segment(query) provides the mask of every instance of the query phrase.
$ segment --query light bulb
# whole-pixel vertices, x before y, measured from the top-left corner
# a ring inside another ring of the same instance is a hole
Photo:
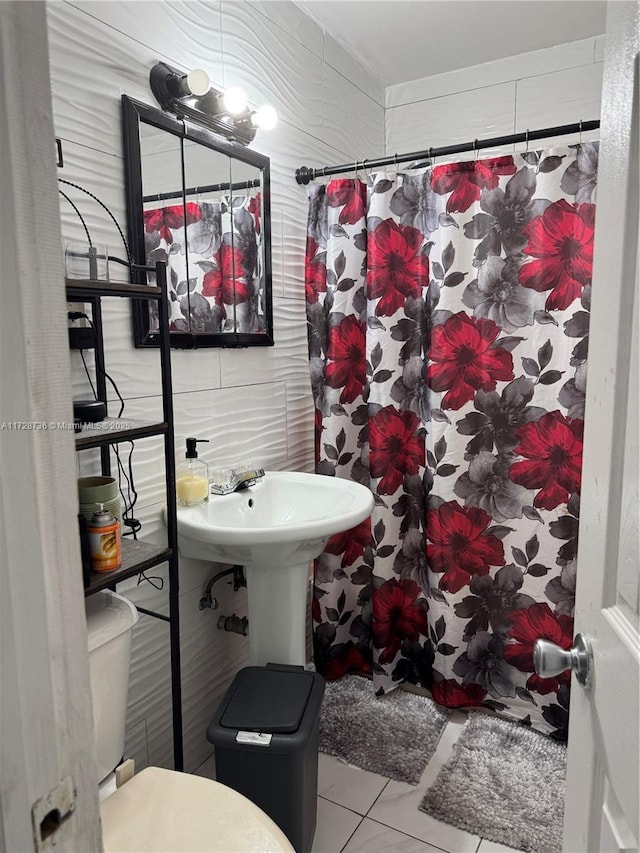
[[[270,105],[262,105],[256,112],[252,114],[251,119],[252,124],[256,127],[265,130],[271,130],[276,126],[278,118],[276,110]]]
[[[187,84],[192,94],[196,96],[201,96],[205,94],[209,91],[210,83],[209,77],[206,71],[199,69],[193,69],[187,76]]]
[[[232,116],[239,115],[247,108],[247,96],[243,89],[239,87],[231,87],[225,91],[222,99],[225,111]]]

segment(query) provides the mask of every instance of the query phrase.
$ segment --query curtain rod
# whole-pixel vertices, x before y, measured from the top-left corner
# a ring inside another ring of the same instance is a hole
[[[248,189],[261,186],[261,179],[257,178],[231,184],[227,183],[221,184],[214,184],[188,188],[183,191],[185,196],[218,191]],[[183,190],[178,191],[154,194],[143,196],[143,202],[159,201],[176,198],[182,198]]]
[[[361,168],[374,168],[416,160],[421,160],[467,152],[476,152],[483,149],[552,137],[595,130],[600,128],[600,120],[586,121],[508,135],[442,147],[432,148],[417,152],[374,159],[367,159],[337,166],[318,168],[303,166],[296,170],[295,175],[298,184],[306,185],[317,177],[355,171]]]

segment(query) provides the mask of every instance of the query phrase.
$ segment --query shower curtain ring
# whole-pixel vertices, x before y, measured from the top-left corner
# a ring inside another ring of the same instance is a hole
[[[431,167],[435,166],[435,161],[436,159],[434,154],[433,153],[433,147],[428,148],[428,155]]]
[[[478,159],[479,152],[478,145],[478,140],[474,138],[473,146],[474,156],[474,160],[477,161]]]
[[[526,144],[525,153],[529,153],[529,130],[527,127],[525,134],[525,140]]]
[[[583,123],[582,119],[580,119],[579,124],[579,144],[582,145],[582,139]]]
[[[366,157],[362,162],[362,166],[368,183],[369,179],[370,181],[370,174],[367,170],[367,162]]]

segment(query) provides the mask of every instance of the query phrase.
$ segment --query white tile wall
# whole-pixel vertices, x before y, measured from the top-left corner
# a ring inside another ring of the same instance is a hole
[[[476,138],[489,138],[514,132],[514,106],[517,86],[513,80],[476,90],[469,90],[420,101],[387,110],[387,150],[389,154],[408,152],[435,147],[467,142]]]
[[[447,73],[388,87],[386,94],[386,142],[388,154],[407,152],[494,136],[599,118],[604,36],[598,36]],[[578,141],[574,137],[558,137],[558,145]],[[484,150],[485,156],[496,151]],[[598,137],[593,133],[583,139]],[[471,155],[460,155],[461,160]]]
[[[240,350],[172,351],[172,364],[177,445],[181,453],[185,436],[192,434],[211,439],[201,457],[216,465],[237,457],[251,457],[268,467],[311,470],[313,463],[313,409],[308,374],[303,272],[306,226],[306,190],[295,183],[294,169],[304,163],[315,165],[381,155],[384,150],[384,91],[382,85],[289,0],[273,2],[196,2],[53,0],[47,4],[55,133],[63,139],[65,165],[60,176],[86,187],[104,200],[124,228],[126,221],[119,98],[124,94],[154,104],[148,84],[149,70],[159,58],[182,69],[205,67],[215,85],[244,85],[253,103],[271,102],[279,112],[279,125],[269,134],[259,134],[252,147],[271,157],[275,347]],[[186,769],[193,770],[212,753],[205,739],[206,725],[235,671],[246,662],[247,639],[216,630],[217,613],[197,610],[202,587],[219,566],[203,567],[181,560],[181,618]],[[142,616],[134,637],[129,706],[127,749],[145,762],[171,766],[171,732],[167,625]],[[104,306],[107,368],[126,399],[125,416],[156,419],[160,412],[158,352],[132,348],[130,307],[126,302],[106,300]],[[164,482],[161,440],[151,439],[135,443],[135,472],[139,496],[136,511],[148,539],[161,541]],[[97,205],[71,189],[96,242],[106,243],[119,255],[119,235]],[[124,585],[126,593],[166,612],[167,595],[131,581]],[[63,239],[83,239],[83,229],[69,205],[62,200]],[[245,597],[221,583],[224,612],[246,615]],[[80,367],[75,372],[74,396],[88,392]],[[83,471],[90,471],[96,457],[83,452]],[[167,575],[164,567],[152,570],[154,575]]]

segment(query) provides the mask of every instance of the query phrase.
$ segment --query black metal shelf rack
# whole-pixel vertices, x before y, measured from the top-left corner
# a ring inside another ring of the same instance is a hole
[[[105,297],[131,298],[157,301],[158,305],[163,417],[161,422],[147,422],[116,418],[107,418],[96,426],[86,427],[76,435],[76,451],[100,448],[102,475],[109,476],[111,471],[110,445],[160,435],[164,437],[166,498],[167,546],[160,546],[140,540],[122,539],[122,567],[110,573],[92,573],[84,595],[90,595],[104,588],[114,588],[117,583],[162,563],[168,563],[169,597],[169,616],[140,608],[138,612],[169,622],[171,670],[174,766],[176,770],[183,770],[182,706],[181,691],[177,526],[175,492],[175,458],[169,328],[169,311],[165,263],[159,262],[152,266],[132,264],[131,271],[155,273],[156,286],[92,280],[65,279],[67,301],[90,303],[95,332],[96,388],[98,398],[106,402],[107,398],[102,327],[101,299]]]

